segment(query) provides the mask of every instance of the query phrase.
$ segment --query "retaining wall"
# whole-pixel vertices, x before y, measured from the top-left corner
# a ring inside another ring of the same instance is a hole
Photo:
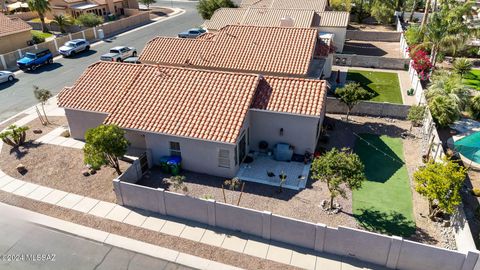
[[[371,68],[391,69],[398,70],[406,70],[408,67],[409,59],[397,58],[393,58],[374,56],[361,55],[351,54],[335,54],[333,61],[335,65],[346,66],[351,66]]]
[[[260,237],[318,251],[354,258],[394,269],[401,269],[422,270],[426,269],[445,270],[474,270],[478,260],[478,252],[474,251],[464,252],[454,251],[405,240],[400,237],[388,236],[345,227],[332,228],[322,224],[316,224],[273,214],[222,203],[211,200],[200,199],[159,189],[155,189],[124,182],[114,179],[114,187],[118,202],[126,206],[145,209],[162,214],[194,221],[235,231],[239,231]]]
[[[366,41],[370,41],[370,42],[374,41],[389,42],[398,42],[400,39],[400,33],[396,32],[392,32],[370,31],[348,30],[347,29],[346,38],[346,39],[355,40]]]
[[[362,101],[356,105],[353,109],[351,113],[353,115],[365,115],[379,117],[386,117],[402,119],[406,119],[410,106],[401,104],[384,103],[367,101]],[[348,107],[338,99],[333,97],[327,97],[326,108],[326,113],[337,114],[346,114],[348,110]]]

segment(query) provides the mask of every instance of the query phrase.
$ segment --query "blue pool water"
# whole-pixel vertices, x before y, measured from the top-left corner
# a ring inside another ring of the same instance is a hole
[[[480,163],[480,132],[476,132],[459,140],[454,142],[454,145],[457,151],[467,158],[477,163]]]

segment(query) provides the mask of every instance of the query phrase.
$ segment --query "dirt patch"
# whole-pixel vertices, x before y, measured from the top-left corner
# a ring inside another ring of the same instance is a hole
[[[349,30],[366,31],[370,31],[389,32],[396,32],[396,27],[393,25],[370,24],[359,24],[354,22],[350,22],[347,29]]]
[[[27,132],[27,140],[36,140],[41,137],[47,134],[55,129],[59,127],[67,127],[68,123],[66,117],[59,117],[57,116],[53,117],[52,116],[48,117],[49,122],[51,123],[45,126],[41,123],[40,119],[37,118],[30,122],[25,125],[29,127],[29,129]],[[41,133],[34,133],[34,130],[41,130]]]
[[[114,221],[108,220],[90,215],[37,201],[0,191],[0,201],[8,204],[51,216],[57,218],[100,230],[130,238],[182,252],[207,259],[242,268],[247,269],[300,269],[291,266],[247,255],[197,242],[169,235]]]

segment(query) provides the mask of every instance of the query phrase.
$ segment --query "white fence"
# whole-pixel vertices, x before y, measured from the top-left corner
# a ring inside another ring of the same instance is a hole
[[[205,199],[195,198],[161,189],[156,189],[125,182],[115,179],[113,183],[118,203],[130,207],[144,209],[166,215],[198,222],[260,237],[264,239],[278,241],[317,251],[355,258],[364,261],[395,269],[423,270],[427,269],[442,270],[473,270],[480,266],[480,261],[477,266],[479,254],[475,251],[462,252],[444,249],[406,240],[399,237],[382,235],[352,228],[342,227],[335,228],[276,215],[266,211],[259,211]]]

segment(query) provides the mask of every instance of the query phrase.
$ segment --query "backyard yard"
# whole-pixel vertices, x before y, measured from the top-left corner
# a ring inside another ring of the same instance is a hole
[[[365,171],[368,181],[363,183],[362,188],[353,192],[353,211],[354,215],[361,226],[369,230],[387,234],[408,237],[412,235],[415,231],[415,225],[412,208],[412,197],[408,175],[403,155],[403,147],[401,139],[385,136],[381,136],[369,134],[361,134],[357,139],[354,150],[360,157],[365,167]]]
[[[380,102],[385,102],[401,104],[403,103],[402,96],[400,88],[399,81],[397,73],[391,72],[382,72],[362,70],[349,69],[346,78],[347,82],[353,81],[359,83],[361,87],[375,95],[369,100],[373,101]]]
[[[464,76],[464,82],[467,86],[480,91],[480,70],[478,69],[473,69]]]

